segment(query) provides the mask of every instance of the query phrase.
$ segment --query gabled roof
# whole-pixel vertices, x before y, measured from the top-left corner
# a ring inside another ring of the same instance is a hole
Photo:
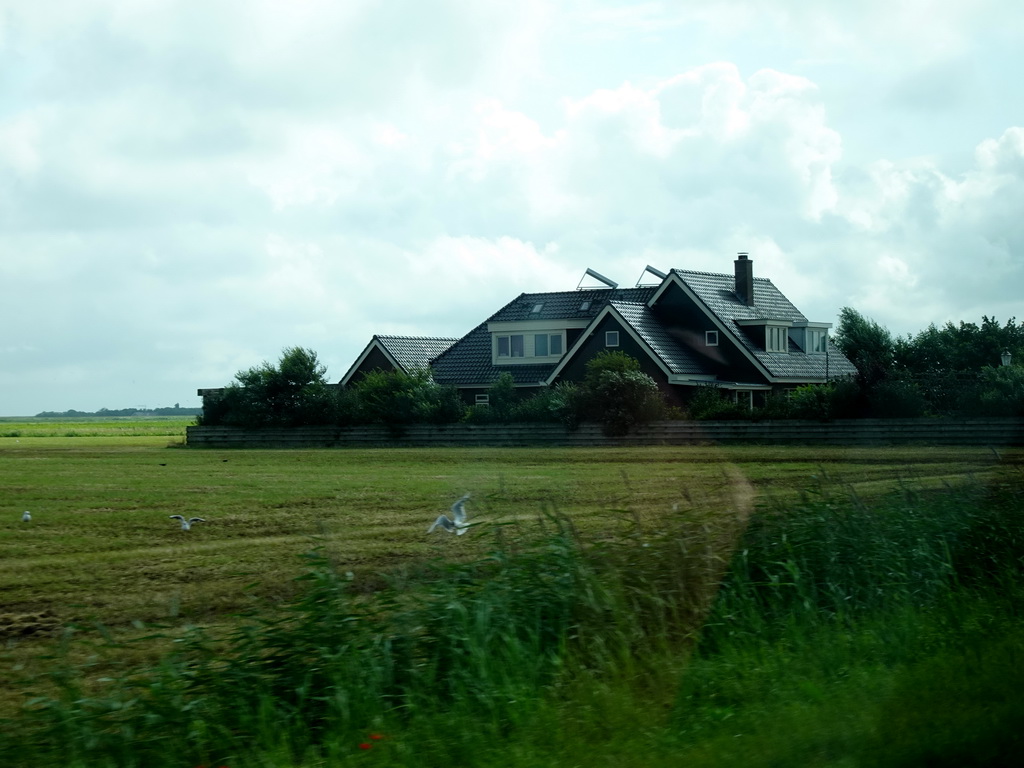
[[[493,366],[492,361],[492,338],[485,322],[475,328],[457,343],[436,358],[431,365],[434,380],[440,384],[488,388],[504,372],[511,374],[516,384],[534,386],[546,380],[557,363],[539,364],[524,364],[508,366]]]
[[[751,320],[775,320],[794,323],[807,323],[807,318],[766,278],[754,278],[754,303],[751,307],[741,300],[735,291],[734,277],[729,275],[673,269],[670,274],[685,284],[713,318],[733,337],[748,357],[753,359],[772,377],[778,379],[824,379],[827,366],[829,378],[856,374],[856,369],[830,341],[828,354],[804,354],[790,341],[790,353],[767,352],[745,332],[738,321]],[[654,301],[669,284],[667,279],[659,288]]]
[[[341,385],[345,386],[367,358],[375,349],[380,351],[395,368],[408,372],[418,368],[429,368],[431,360],[449,348],[458,340],[453,338],[437,337],[418,337],[375,335],[341,380]]]

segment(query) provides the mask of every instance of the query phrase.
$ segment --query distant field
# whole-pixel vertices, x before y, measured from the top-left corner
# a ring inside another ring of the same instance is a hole
[[[85,417],[70,419],[32,418],[0,418],[0,438],[47,437],[123,437],[130,436],[179,437],[184,438],[186,427],[195,424],[195,417],[149,417],[142,419],[127,417],[104,418],[98,417]]]

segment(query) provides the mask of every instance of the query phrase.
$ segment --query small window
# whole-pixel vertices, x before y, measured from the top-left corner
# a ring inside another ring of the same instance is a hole
[[[579,307],[579,311],[588,311],[591,305],[591,300],[584,300]]]
[[[530,314],[538,314],[542,311],[544,304],[542,303],[536,303],[533,307]]]
[[[619,331],[607,331],[605,335],[605,347],[619,347]]]
[[[500,336],[497,338],[498,348],[498,357],[509,357],[510,352],[509,336]]]
[[[559,334],[550,336],[549,354],[554,355],[562,355],[562,336]]]
[[[476,405],[480,405],[484,406],[489,405],[489,394],[475,394],[475,401]]]
[[[719,340],[718,331],[706,331],[705,342],[707,346],[718,346]]]

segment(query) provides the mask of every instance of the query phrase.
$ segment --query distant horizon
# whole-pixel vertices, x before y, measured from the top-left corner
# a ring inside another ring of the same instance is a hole
[[[95,411],[81,411],[73,408],[62,411],[46,410],[40,411],[34,414],[19,414],[1,415],[0,419],[57,418],[93,417],[107,416],[117,418],[129,418],[134,415],[178,415],[185,416],[202,414],[202,406],[164,406],[152,407],[140,406],[136,407],[131,406],[119,409],[101,408]],[[157,413],[161,411],[171,411],[174,413]]]

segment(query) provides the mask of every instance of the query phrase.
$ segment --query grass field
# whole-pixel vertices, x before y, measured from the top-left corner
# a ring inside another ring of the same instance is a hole
[[[91,666],[93,677],[153,662],[194,625],[230,632],[239,623],[234,615],[258,605],[265,617],[302,600],[309,583],[294,579],[310,567],[301,556],[318,547],[356,602],[371,606],[377,595],[418,594],[433,563],[475,563],[499,546],[529,550],[528,542],[556,534],[557,524],[569,525],[575,541],[627,557],[615,548],[626,541],[654,547],[675,547],[684,520],[691,545],[705,547],[703,579],[718,583],[753,505],[765,509],[857,507],[1001,483],[1024,465],[1021,452],[968,448],[820,448],[780,447],[580,449],[206,450],[182,448],[185,420],[129,424],[120,421],[49,425],[32,434],[33,424],[0,423],[0,467],[0,595],[0,631],[7,645],[0,661],[0,676],[23,682],[4,691],[0,712],[10,713],[34,680],[43,686],[48,659],[42,658],[67,626],[103,626],[107,646],[84,645],[67,658]],[[632,684],[601,692],[603,683],[572,695],[587,698],[589,715],[563,739],[586,741],[595,720],[635,717],[647,707],[672,707],[674,685],[652,697]],[[471,520],[480,524],[466,536],[425,535],[428,523],[467,490]],[[267,765],[342,765],[351,757],[268,759]],[[208,521],[185,533],[167,515],[202,516]],[[627,759],[632,738],[623,733],[618,763],[637,765],[672,763]],[[401,756],[391,746],[393,765],[433,764]],[[722,735],[705,721],[700,725],[713,741]],[[685,653],[666,663],[682,669]],[[23,509],[32,511],[31,523],[19,522]],[[161,637],[141,642],[158,626]],[[690,606],[692,618],[708,608]],[[859,686],[843,695],[865,695]],[[135,764],[111,758],[110,765]]]

